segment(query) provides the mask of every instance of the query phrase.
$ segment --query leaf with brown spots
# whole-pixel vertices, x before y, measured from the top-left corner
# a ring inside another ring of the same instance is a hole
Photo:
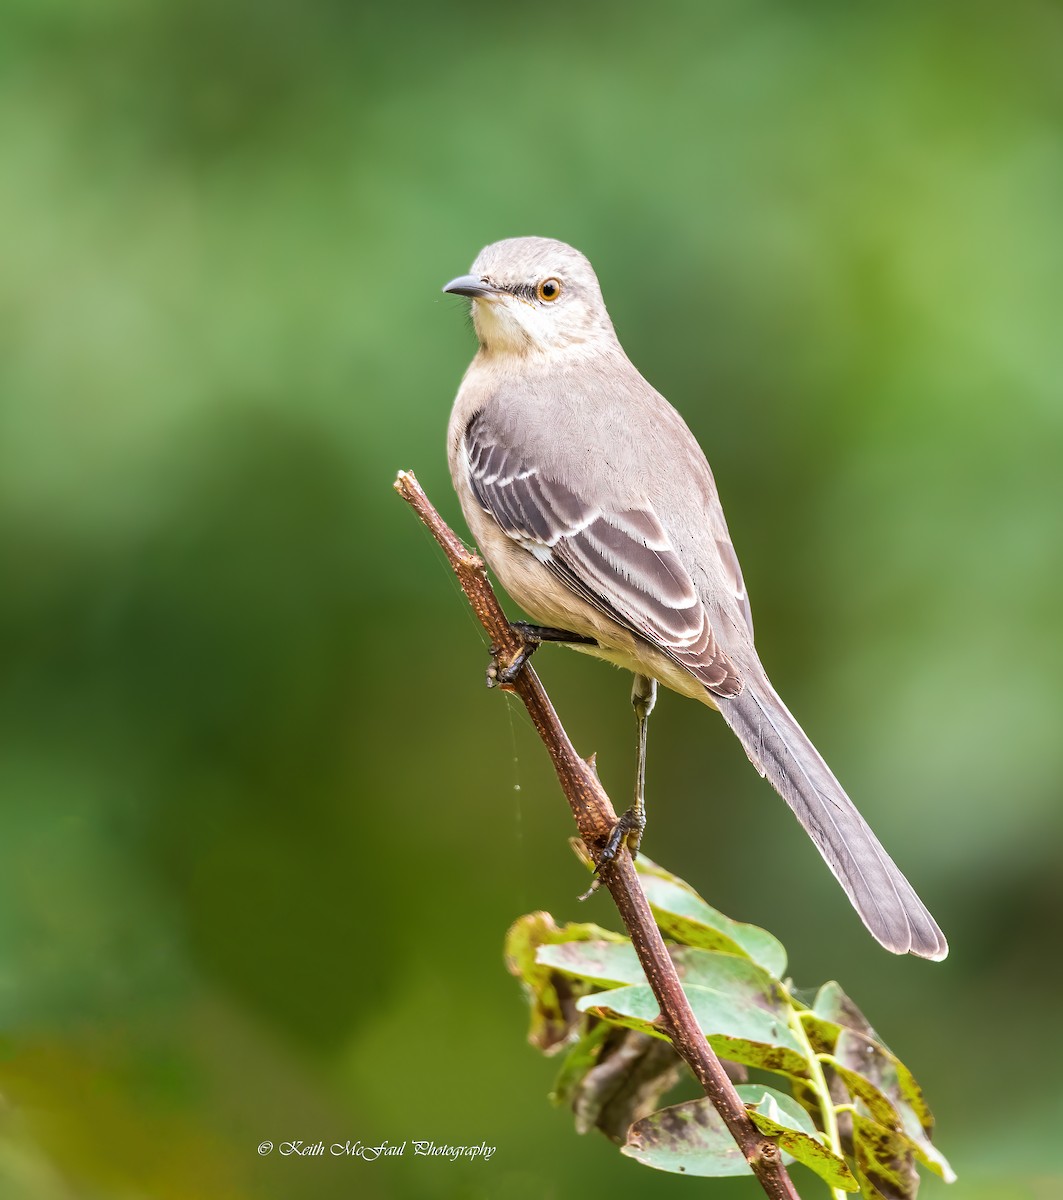
[[[632,1124],[655,1110],[663,1096],[677,1084],[683,1072],[682,1062],[670,1043],[629,1029],[612,1026],[605,1022],[595,1022],[589,1031],[567,1054],[552,1095],[555,1103],[567,1103],[573,1108],[578,1133],[597,1128],[618,1145],[623,1143]]]
[[[536,955],[540,945],[585,940],[624,940],[614,933],[592,924],[572,924],[559,928],[548,913],[538,912],[521,917],[508,931],[505,944],[506,964],[511,973],[522,980],[531,1007],[531,1026],[527,1039],[546,1054],[553,1053],[577,1037],[583,1020],[574,1005],[580,995],[592,990],[591,984],[581,984],[547,966],[537,964]]]
[[[650,1167],[668,1172],[703,1177],[735,1176],[749,1174],[749,1167],[709,1101],[703,1099],[670,1106],[632,1125],[623,1153]],[[822,1144],[808,1115],[792,1098],[776,1090],[759,1085],[740,1085],[737,1090],[756,1124],[765,1126],[762,1131],[778,1141],[786,1162],[815,1160],[822,1175],[834,1186],[855,1192],[858,1184],[843,1161],[830,1153]]]
[[[914,1200],[918,1190],[918,1177],[912,1144],[902,1135],[858,1114],[853,1115],[854,1156],[862,1194],[868,1200]]]
[[[792,1096],[755,1084],[740,1088],[759,1132],[778,1146],[785,1159],[802,1161],[836,1189],[861,1191],[866,1200],[913,1200],[918,1184],[917,1163],[951,1182],[956,1176],[930,1139],[934,1119],[916,1081],[837,983],[824,984],[808,1009],[780,977],[786,966],[786,952],[771,934],[720,915],[681,880],[640,857],[639,872],[660,927],[671,940],[667,949],[699,1026],[718,1055],[732,1064],[771,1071],[787,1079]],[[624,1153],[657,1169],[707,1176],[746,1173],[748,1165],[707,1100],[654,1110],[682,1073],[681,1061],[660,1027],[658,1003],[629,941],[591,923],[559,927],[541,912],[518,921],[507,937],[507,961],[524,984],[532,1007],[531,1040],[548,1054],[567,1047],[552,1098],[572,1107],[579,1132],[595,1128],[624,1146]],[[823,1130],[831,1107],[836,1110],[838,1135],[832,1146]]]
[[[700,1027],[715,1050],[722,1057],[740,1063],[802,1078],[809,1076],[809,1065],[800,1045],[784,1019],[753,1004],[746,1003],[725,991],[697,985],[684,985],[684,991]],[[655,1025],[658,1013],[656,1000],[648,985],[630,985],[603,992],[582,996],[577,1003],[577,1009],[652,1035],[663,1036]]]

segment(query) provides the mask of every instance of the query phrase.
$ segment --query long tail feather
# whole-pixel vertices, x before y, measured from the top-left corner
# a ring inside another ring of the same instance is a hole
[[[721,714],[742,743],[751,761],[787,802],[841,884],[869,931],[884,947],[897,954],[910,952],[935,961],[947,957],[947,940],[909,883],[899,870],[763,674],[746,679],[742,692],[736,697],[715,699]]]

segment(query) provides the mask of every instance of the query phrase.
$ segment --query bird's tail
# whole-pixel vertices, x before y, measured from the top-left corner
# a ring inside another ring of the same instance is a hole
[[[752,762],[785,799],[835,875],[871,934],[887,949],[898,954],[909,952],[938,961],[948,954],[947,940],[907,880],[891,859],[761,670],[747,677],[739,696],[715,700],[723,717],[740,740]]]

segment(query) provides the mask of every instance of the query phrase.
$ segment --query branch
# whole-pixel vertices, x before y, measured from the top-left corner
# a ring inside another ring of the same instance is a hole
[[[601,879],[610,891],[661,1010],[659,1024],[704,1089],[766,1193],[773,1200],[800,1200],[783,1164],[777,1144],[757,1131],[720,1061],[703,1034],[685,996],[677,974],[640,883],[629,851],[625,847],[614,862],[602,868]],[[534,670],[527,663],[512,684],[505,687],[519,696],[551,758],[582,838],[596,860],[618,817],[591,766],[577,754]],[[394,486],[402,498],[408,502],[443,549],[472,608],[490,638],[497,660],[511,662],[524,646],[520,636],[513,631],[487,577],[483,561],[465,547],[434,508],[411,472],[399,472]]]

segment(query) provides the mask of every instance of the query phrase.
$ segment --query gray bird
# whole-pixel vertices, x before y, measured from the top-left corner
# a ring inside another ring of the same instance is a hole
[[[618,342],[592,266],[578,250],[553,239],[517,238],[489,245],[477,256],[469,274],[450,281],[443,291],[469,297],[479,346],[456,397],[448,432],[449,465],[462,508],[477,545],[511,597],[543,627],[522,626],[529,652],[542,640],[566,641],[635,673],[632,701],[639,721],[635,803],[621,818],[605,850],[609,858],[625,841],[636,853],[643,828],[646,725],[659,682],[720,712],[757,768],[792,808],[874,937],[888,950],[942,960],[949,949],[942,932],[770,684],[754,646],[752,618],[742,575],[706,456],[679,414],[638,372]]]

